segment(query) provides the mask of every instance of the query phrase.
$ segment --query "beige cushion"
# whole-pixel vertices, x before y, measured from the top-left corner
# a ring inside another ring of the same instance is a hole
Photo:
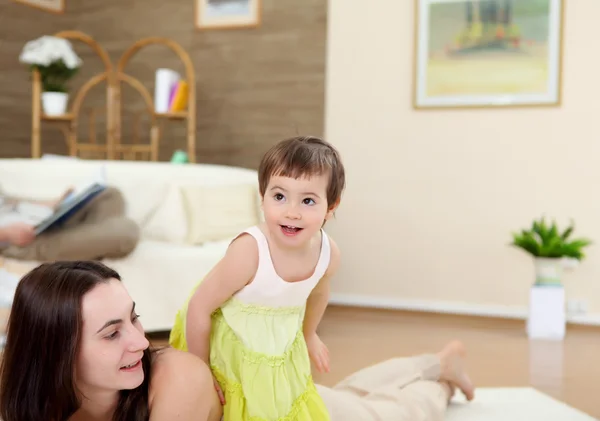
[[[229,185],[202,185],[182,186],[181,190],[188,223],[187,243],[192,244],[200,244],[211,241],[216,241],[233,238],[248,227],[255,225],[259,222],[259,217],[256,186],[248,184],[233,184]]]
[[[156,241],[180,244],[186,244],[188,228],[187,217],[185,212],[181,190],[181,186],[177,183],[170,183],[163,202],[151,216],[142,229],[142,234],[143,238]]]

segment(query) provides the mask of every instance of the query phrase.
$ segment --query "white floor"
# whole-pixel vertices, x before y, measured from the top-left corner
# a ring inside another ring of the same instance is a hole
[[[476,398],[471,402],[466,402],[458,392],[448,410],[446,421],[572,421],[598,421],[598,420],[547,395],[532,388],[478,388],[476,392]]]

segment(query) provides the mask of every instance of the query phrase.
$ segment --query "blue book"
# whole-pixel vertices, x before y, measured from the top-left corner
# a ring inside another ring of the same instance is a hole
[[[68,196],[59,206],[53,214],[35,226],[35,230],[36,236],[47,230],[58,227],[65,223],[69,218],[87,204],[105,189],[106,185],[96,182],[76,194]]]

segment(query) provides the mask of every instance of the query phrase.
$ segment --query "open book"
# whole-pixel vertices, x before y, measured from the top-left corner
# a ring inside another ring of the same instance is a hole
[[[105,190],[106,186],[97,182],[90,185],[82,191],[77,194],[71,194],[59,205],[54,213],[40,222],[35,227],[35,233],[38,235],[47,230],[61,225],[71,217],[74,213],[78,211],[100,193]]]
[[[38,235],[47,230],[53,228],[62,224],[66,221],[76,212],[87,204],[105,189],[107,185],[104,167],[102,167],[90,177],[90,178],[72,189],[69,195],[62,199],[62,202],[54,209],[48,205],[34,201],[20,200],[16,205],[9,201],[5,201],[0,195],[0,227],[6,226],[15,223],[24,223],[35,227],[35,233]],[[6,244],[0,242],[0,246],[5,246]]]
[[[99,172],[90,180],[81,184],[73,189],[69,195],[63,199],[54,212],[36,224],[35,225],[35,233],[38,235],[47,230],[61,225],[65,222],[75,213],[87,204],[106,188],[106,180],[103,166]]]

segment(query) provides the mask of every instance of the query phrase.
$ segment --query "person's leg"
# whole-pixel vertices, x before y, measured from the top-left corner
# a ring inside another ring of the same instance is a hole
[[[105,258],[118,258],[128,255],[137,245],[140,233],[137,224],[125,217],[125,202],[119,190],[113,187],[109,187],[97,196],[65,222],[62,226],[41,234],[30,245],[23,247],[10,246],[1,251],[4,256],[22,260],[48,261],[61,260],[85,260]]]
[[[390,388],[387,394],[371,395],[362,397],[347,391],[328,388],[317,384],[317,388],[329,412],[331,421],[385,421],[389,420],[400,421],[442,421],[452,393],[451,387],[445,382],[419,380],[400,388]]]
[[[1,252],[4,256],[22,260],[48,261],[65,260],[90,260],[106,258],[118,258],[126,256],[134,250],[137,245],[140,235],[138,226],[132,221],[123,217],[117,217],[93,223],[86,223],[53,231],[40,236],[31,244],[25,247],[10,246]]]
[[[335,386],[334,389],[342,391],[347,391],[362,396],[368,395],[383,387],[395,386],[402,387],[418,380],[428,380],[437,381],[441,373],[440,358],[433,354],[428,354],[419,356],[403,358],[395,358],[360,370],[349,376]]]
[[[94,223],[108,219],[125,216],[125,201],[120,191],[114,187],[107,187],[107,188],[69,218],[64,224],[62,228],[72,227],[84,223]]]
[[[397,358],[360,370],[342,381],[332,389],[319,386],[319,391],[331,413],[332,421],[345,420],[370,420],[375,421],[391,419],[399,421],[435,421],[443,419],[448,402],[454,391],[455,386],[460,388],[469,399],[473,399],[473,388],[463,368],[464,347],[458,341],[448,344],[440,353],[433,355],[425,355],[409,358]]]

